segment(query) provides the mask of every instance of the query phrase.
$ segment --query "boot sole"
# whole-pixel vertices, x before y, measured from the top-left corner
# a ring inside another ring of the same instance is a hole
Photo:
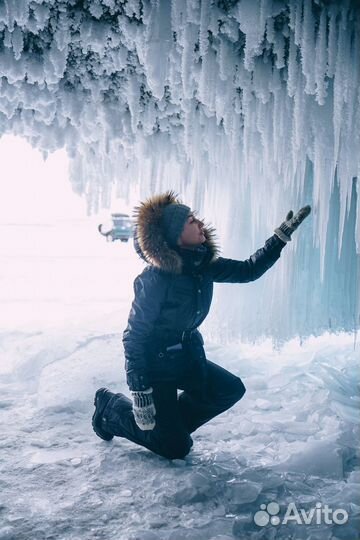
[[[94,401],[95,411],[92,417],[92,427],[97,436],[106,441],[109,441],[113,439],[113,435],[107,432],[102,429],[97,425],[100,420],[101,422],[101,417],[103,413],[105,407],[108,402],[111,398],[111,395],[109,398],[100,409],[98,402],[100,400],[101,396],[106,390],[105,388],[101,388],[96,391]]]

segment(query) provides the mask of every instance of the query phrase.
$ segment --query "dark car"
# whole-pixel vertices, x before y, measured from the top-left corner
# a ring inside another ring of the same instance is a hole
[[[111,222],[107,225],[101,224],[97,227],[101,235],[105,236],[107,241],[111,241],[120,240],[126,243],[133,234],[133,224],[131,219],[128,214],[118,213],[112,213],[111,216]]]

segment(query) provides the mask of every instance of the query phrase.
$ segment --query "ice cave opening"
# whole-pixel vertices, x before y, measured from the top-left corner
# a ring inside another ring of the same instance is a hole
[[[2,169],[0,188],[0,218],[2,225],[43,224],[50,224],[60,220],[68,220],[72,218],[86,217],[86,205],[84,200],[74,193],[69,182],[68,175],[69,162],[64,149],[55,151],[44,158],[37,148],[32,147],[24,138],[7,134],[0,139],[0,157]]]

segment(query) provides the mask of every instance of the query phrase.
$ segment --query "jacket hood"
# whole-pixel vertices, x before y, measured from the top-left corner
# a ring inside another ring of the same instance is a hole
[[[181,255],[181,249],[170,246],[166,240],[161,223],[163,209],[168,205],[174,203],[181,203],[176,194],[172,190],[165,193],[151,197],[134,209],[135,228],[134,233],[134,245],[137,252],[140,257],[149,264],[167,272],[178,274],[182,273],[184,265],[184,261]],[[206,259],[208,263],[217,257],[219,251],[216,243],[215,230],[210,226],[206,225],[203,229],[206,240],[202,245],[206,248],[207,254]]]

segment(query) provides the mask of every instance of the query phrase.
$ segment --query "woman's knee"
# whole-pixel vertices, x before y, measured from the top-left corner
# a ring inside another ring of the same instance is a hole
[[[236,402],[240,400],[244,395],[246,391],[246,389],[243,383],[239,377],[236,377],[236,380],[233,394],[235,401]]]
[[[189,453],[192,446],[193,442],[190,436],[184,437],[171,437],[171,434],[167,441],[162,443],[159,449],[159,454],[169,459],[182,459]]]

